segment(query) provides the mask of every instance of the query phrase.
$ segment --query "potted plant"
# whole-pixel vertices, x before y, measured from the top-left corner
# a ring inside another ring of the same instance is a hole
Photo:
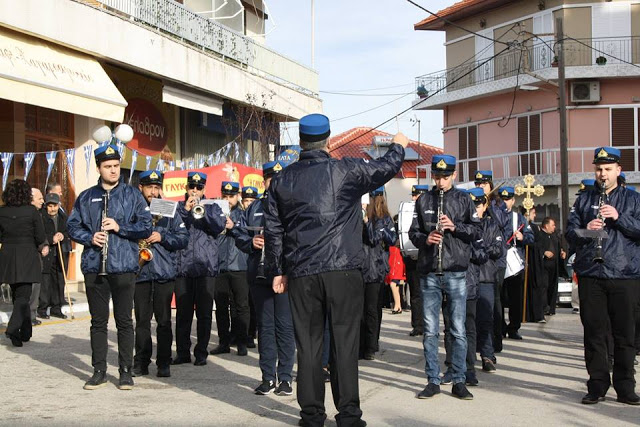
[[[596,58],[596,64],[599,65],[605,65],[607,62],[607,58],[603,56],[600,56]]]
[[[417,89],[417,94],[420,98],[424,98],[428,96],[428,92],[424,85],[420,85]]]
[[[556,54],[553,58],[553,60],[551,64],[552,67],[558,67],[558,57]]]

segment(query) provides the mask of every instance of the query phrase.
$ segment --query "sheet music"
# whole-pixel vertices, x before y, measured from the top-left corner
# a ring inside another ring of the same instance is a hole
[[[150,207],[150,213],[153,215],[159,215],[165,217],[173,218],[175,215],[178,203],[179,202],[163,199],[155,198],[151,200]]]
[[[204,199],[200,201],[201,206],[202,205],[217,204],[221,209],[226,216],[230,216],[230,206],[228,201],[227,200],[215,199]]]
[[[608,233],[604,230],[594,230],[582,229],[578,229],[575,231],[577,236],[581,238],[588,238],[593,239],[600,238],[604,239],[608,238]]]

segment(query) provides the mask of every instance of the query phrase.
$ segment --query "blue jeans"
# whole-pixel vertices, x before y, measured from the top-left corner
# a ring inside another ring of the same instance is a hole
[[[489,283],[481,282],[478,286],[477,319],[477,348],[482,358],[488,358],[495,362],[495,358],[493,342],[494,302],[494,283]]]
[[[433,273],[420,277],[420,284],[423,302],[424,324],[425,328],[423,342],[425,361],[425,370],[429,383],[440,384],[440,370],[438,354],[439,324],[439,314],[442,303],[442,294],[446,294],[448,303],[445,309],[451,321],[451,327],[450,332],[453,339],[451,350],[451,368],[453,375],[452,380],[453,384],[465,382],[466,359],[467,345],[465,326],[466,314],[466,272],[445,272],[443,276],[437,276]]]

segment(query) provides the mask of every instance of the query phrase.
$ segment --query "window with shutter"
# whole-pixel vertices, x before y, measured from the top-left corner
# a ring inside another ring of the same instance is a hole
[[[478,154],[478,147],[477,126],[469,126],[468,129],[468,158],[477,158]],[[470,176],[472,176],[478,168],[477,165],[477,161],[470,161],[468,164],[468,175],[465,179],[465,181],[470,180]]]
[[[541,116],[537,114],[529,116],[529,151],[541,150]],[[529,174],[537,175],[542,173],[541,153],[536,153],[529,156]]]
[[[518,152],[527,153],[529,146],[529,126],[528,117],[519,117],[518,120],[517,132],[518,136]],[[525,175],[529,173],[529,163],[528,154],[523,154],[519,156],[518,169],[520,176]]]
[[[631,171],[635,170],[634,149],[626,149],[622,147],[633,147],[637,145],[635,140],[636,128],[635,130],[634,116],[637,111],[633,108],[615,108],[611,110],[611,145],[621,149],[621,156],[620,165],[624,171]]]
[[[528,116],[519,117],[517,130],[518,134],[518,152],[527,153],[519,155],[519,163],[518,167],[519,175],[524,175],[531,174],[536,175],[542,173],[542,158],[541,153],[529,153],[532,151],[539,151],[541,148],[541,118],[540,114],[536,114]]]

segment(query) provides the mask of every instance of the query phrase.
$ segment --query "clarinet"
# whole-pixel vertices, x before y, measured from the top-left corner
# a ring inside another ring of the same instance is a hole
[[[607,199],[606,186],[603,180],[600,184],[600,197],[599,201],[597,219],[605,221],[601,213],[602,206],[607,203]],[[596,240],[596,250],[595,255],[592,262],[600,263],[604,263],[603,253],[602,248],[603,250],[602,242],[603,244],[603,239],[599,236]]]
[[[441,188],[439,191],[438,200],[437,219],[436,230],[443,236],[438,245],[437,251],[437,261],[435,275],[440,276],[444,276],[443,265],[443,250],[444,232],[443,227],[441,221],[441,217],[443,214],[444,192]]]
[[[101,231],[106,233],[106,239],[101,252],[101,261],[100,270],[98,274],[100,276],[106,276],[107,274],[108,245],[109,236],[108,231],[104,230],[104,226],[101,225]],[[104,221],[108,216],[109,191],[106,191],[104,195],[102,196],[103,200],[103,204],[102,221]]]

